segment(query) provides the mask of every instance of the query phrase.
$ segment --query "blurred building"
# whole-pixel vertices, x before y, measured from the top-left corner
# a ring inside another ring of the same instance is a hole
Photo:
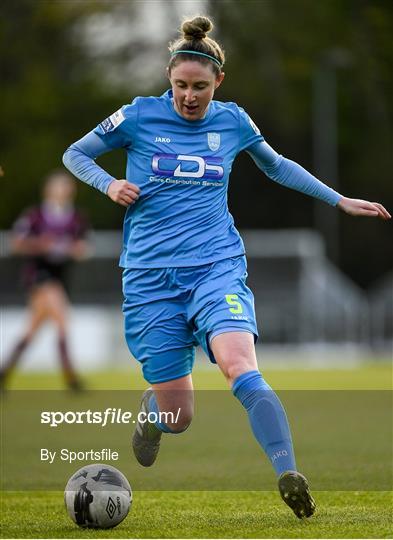
[[[330,357],[344,363],[344,355],[334,352],[341,347],[368,355],[371,350],[385,354],[390,351],[393,341],[392,335],[393,275],[380,281],[368,294],[356,285],[327,259],[321,236],[310,230],[242,231],[248,258],[249,285],[254,292],[257,317],[262,344],[267,352],[274,350],[290,355],[296,352],[303,356],[306,349],[317,362],[323,352],[333,351]],[[70,316],[71,330],[71,346],[85,368],[104,368],[108,362],[122,364],[129,356],[123,337],[121,270],[118,266],[118,258],[121,248],[121,231],[102,231],[94,233],[92,240],[95,248],[93,257],[73,267],[70,283],[70,295],[74,305]],[[6,352],[18,330],[24,311],[24,294],[17,280],[22,259],[11,256],[8,251],[7,232],[2,234],[2,257],[0,286],[3,307],[2,318],[2,351]],[[50,350],[51,330],[44,327],[29,355],[32,364],[47,368],[54,364],[47,354]]]

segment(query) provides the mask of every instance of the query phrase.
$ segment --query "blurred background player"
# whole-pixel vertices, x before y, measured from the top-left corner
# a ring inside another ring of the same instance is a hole
[[[49,320],[56,325],[58,350],[65,381],[68,387],[74,390],[81,389],[81,383],[71,361],[67,341],[67,313],[69,305],[66,282],[68,270],[71,263],[86,256],[88,247],[86,241],[87,223],[85,218],[74,206],[76,191],[75,180],[67,173],[60,169],[50,173],[45,182],[43,192],[43,199],[40,205],[25,210],[14,224],[11,245],[12,252],[27,258],[22,270],[22,282],[28,293],[28,302],[29,318],[27,326],[19,340],[2,366],[0,373],[0,385],[3,387],[26,349],[43,323]]]

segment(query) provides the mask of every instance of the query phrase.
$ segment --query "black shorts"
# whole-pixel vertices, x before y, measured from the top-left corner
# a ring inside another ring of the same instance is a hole
[[[67,262],[56,263],[50,262],[44,259],[34,259],[27,262],[23,269],[22,282],[26,289],[30,289],[37,285],[43,284],[47,282],[55,282],[60,283],[67,291],[67,276],[69,267],[69,263]]]

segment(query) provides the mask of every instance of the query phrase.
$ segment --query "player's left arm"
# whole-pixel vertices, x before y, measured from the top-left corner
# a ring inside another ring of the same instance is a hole
[[[331,205],[339,208],[349,215],[379,217],[385,220],[390,219],[391,215],[380,203],[364,201],[365,200],[348,198],[340,194],[319,180],[297,163],[280,155],[265,141],[258,141],[246,149],[256,164],[268,177],[284,186],[298,191],[319,199]]]

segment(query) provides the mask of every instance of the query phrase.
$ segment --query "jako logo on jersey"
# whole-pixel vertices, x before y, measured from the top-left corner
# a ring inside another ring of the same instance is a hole
[[[189,155],[157,153],[152,157],[152,169],[155,175],[177,177],[199,178],[214,179],[221,179],[224,174],[224,170],[222,166],[222,158],[216,157],[205,157]]]
[[[156,136],[155,141],[156,142],[166,143],[170,143],[171,141],[172,140],[168,137],[160,137]]]
[[[210,149],[210,150],[215,151],[219,149],[220,147],[220,134],[218,133],[212,132],[207,134],[208,141],[208,145]]]

